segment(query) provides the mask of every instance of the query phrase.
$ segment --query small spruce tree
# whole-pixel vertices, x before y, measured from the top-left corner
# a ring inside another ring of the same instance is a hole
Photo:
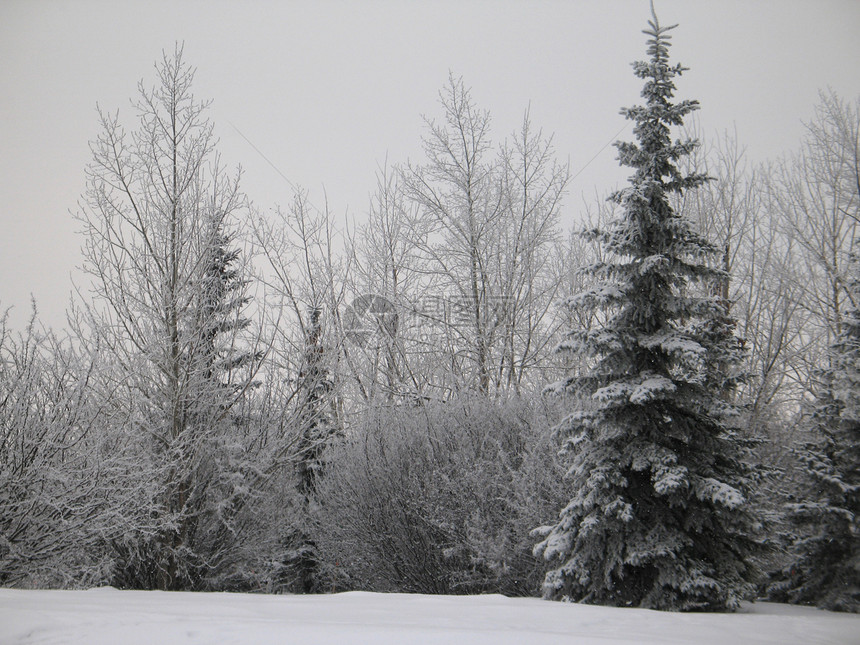
[[[324,451],[339,434],[338,427],[329,411],[334,386],[326,363],[328,356],[323,342],[322,307],[313,306],[309,309],[305,334],[305,348],[298,380],[297,419],[299,433],[296,446],[298,506],[294,523],[283,538],[284,554],[279,573],[279,587],[297,593],[313,593],[323,589],[323,576],[316,543],[311,530],[314,501],[317,483],[325,468]]]
[[[230,248],[235,235],[227,230],[224,210],[216,209],[208,223],[208,233],[204,239],[206,264],[203,277],[199,285],[199,302],[196,313],[199,319],[193,327],[198,330],[199,338],[197,353],[200,357],[203,378],[224,387],[231,394],[247,387],[247,383],[237,378],[237,374],[243,377],[248,376],[242,370],[260,360],[260,355],[236,342],[236,336],[249,328],[251,322],[241,314],[251,300],[247,292],[249,281],[244,275],[241,263],[241,254],[238,248]]]
[[[199,239],[199,273],[193,281],[193,305],[189,305],[181,336],[188,341],[183,346],[184,396],[180,401],[183,433],[175,442],[169,455],[173,471],[166,506],[174,516],[163,522],[156,540],[142,537],[128,545],[117,545],[112,584],[128,588],[167,588],[177,590],[224,589],[243,588],[239,572],[243,536],[237,519],[251,495],[248,476],[255,466],[246,451],[244,398],[253,385],[253,377],[262,355],[251,348],[246,332],[251,322],[241,314],[250,301],[239,250],[230,248],[234,237],[227,229],[227,211],[215,207],[205,214],[205,225]]]
[[[202,496],[199,517],[195,518],[185,546],[199,558],[200,581],[195,587],[207,589],[242,589],[244,584],[241,560],[243,547],[243,510],[253,497],[256,465],[253,451],[247,451],[258,439],[248,432],[248,394],[255,386],[254,378],[263,354],[253,347],[253,337],[249,334],[251,321],[242,314],[251,301],[248,291],[249,283],[240,250],[232,247],[236,234],[229,230],[226,210],[215,205],[207,216],[206,228],[202,241],[203,271],[197,286],[198,299],[191,329],[198,337],[188,348],[188,360],[194,364],[188,371],[194,377],[188,387],[191,395],[188,424],[193,429],[190,449],[197,462],[192,472]]]
[[[830,367],[822,373],[824,385],[819,396],[815,415],[818,440],[806,446],[801,456],[811,482],[806,501],[789,506],[789,511],[800,529],[800,535],[792,547],[796,557],[774,589],[775,599],[804,604],[814,604],[830,610],[860,612],[860,308],[860,269],[855,258],[852,277],[847,287],[852,302],[843,321],[840,334],[832,349]]]
[[[609,197],[621,206],[622,215],[604,229],[585,233],[602,244],[611,259],[585,269],[599,285],[570,299],[571,307],[605,307],[611,313],[604,328],[571,331],[558,349],[593,356],[596,364],[590,374],[557,384],[557,390],[579,393],[584,403],[557,427],[570,462],[568,477],[573,495],[554,525],[537,529],[542,538],[534,553],[560,565],[546,575],[544,586],[545,597],[606,605],[646,607],[667,610],[730,610],[753,593],[759,573],[753,557],[763,546],[754,536],[758,527],[748,500],[753,478],[750,448],[736,433],[738,410],[730,403],[740,355],[723,299],[714,294],[713,285],[728,276],[707,262],[719,252],[670,206],[670,195],[698,187],[709,179],[701,174],[682,175],[677,163],[698,145],[690,140],[672,142],[669,131],[699,106],[696,101],[671,102],[675,87],[672,80],[686,69],[668,62],[669,28],[660,25],[653,10],[647,31],[649,61],[633,63],[635,75],[644,80],[644,105],[621,110],[634,124],[635,142],[616,142],[620,163],[635,170],[627,187]]]

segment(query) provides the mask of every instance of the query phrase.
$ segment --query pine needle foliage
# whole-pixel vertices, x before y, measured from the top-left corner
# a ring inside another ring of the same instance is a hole
[[[708,178],[700,174],[682,174],[677,163],[696,148],[696,140],[671,140],[671,129],[699,106],[696,100],[673,102],[674,79],[687,69],[669,63],[670,29],[661,25],[653,11],[648,30],[648,61],[633,63],[634,74],[643,80],[644,105],[623,109],[621,114],[634,122],[635,142],[616,142],[619,162],[635,170],[627,187],[609,197],[620,206],[620,217],[601,230],[586,231],[586,236],[601,243],[610,259],[585,269],[598,285],[569,299],[569,307],[606,308],[610,314],[604,328],[570,331],[558,349],[595,359],[592,372],[555,385],[557,391],[577,392],[586,401],[556,428],[569,461],[568,478],[572,497],[555,524],[536,529],[543,538],[534,551],[559,566],[546,575],[543,592],[547,598],[617,606],[716,611],[732,609],[753,593],[760,574],[753,556],[764,547],[755,535],[759,527],[749,501],[754,479],[749,445],[737,434],[738,410],[731,404],[731,385],[741,357],[724,302],[714,294],[713,285],[727,276],[708,262],[718,251],[670,206],[670,197],[701,186]]]

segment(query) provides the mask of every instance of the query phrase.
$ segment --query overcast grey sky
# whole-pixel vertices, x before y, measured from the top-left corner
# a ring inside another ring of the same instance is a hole
[[[327,203],[338,216],[363,217],[378,165],[420,156],[421,115],[438,116],[437,94],[450,70],[472,88],[473,100],[492,113],[496,142],[516,128],[529,104],[533,123],[554,136],[556,152],[577,174],[565,204],[565,223],[575,222],[584,194],[604,193],[626,176],[607,145],[625,123],[618,110],[639,101],[640,82],[631,74],[630,62],[644,57],[648,0],[499,1],[495,0],[337,2],[2,0],[0,4],[0,307],[14,306],[13,324],[22,325],[33,293],[46,323],[61,326],[82,244],[70,213],[84,189],[89,140],[97,134],[96,104],[132,119],[129,103],[141,78],[152,84],[154,62],[177,41],[184,41],[186,59],[197,68],[195,95],[215,100],[211,111],[225,162],[245,168],[244,189],[261,209],[290,201],[291,188],[247,142],[240,132],[293,182],[310,190],[312,203]],[[691,68],[678,82],[679,98],[697,98],[703,105],[698,117],[706,134],[735,128],[752,161],[764,160],[796,148],[821,88],[830,87],[847,99],[860,95],[860,1],[850,0],[656,0],[661,22],[681,24],[674,32],[672,58]]]

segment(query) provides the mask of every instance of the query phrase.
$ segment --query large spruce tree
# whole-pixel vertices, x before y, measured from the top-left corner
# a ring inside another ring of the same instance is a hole
[[[627,186],[610,197],[621,206],[621,216],[603,229],[585,233],[602,244],[610,259],[587,268],[597,286],[570,299],[572,307],[605,307],[610,314],[604,328],[571,331],[559,349],[594,357],[592,373],[557,384],[559,390],[577,393],[581,405],[557,427],[570,461],[568,474],[572,495],[556,524],[537,530],[544,538],[534,550],[559,566],[547,575],[544,585],[545,597],[599,604],[646,607],[668,610],[722,610],[735,607],[753,591],[759,573],[752,557],[762,546],[753,536],[757,527],[748,498],[752,479],[748,447],[736,432],[738,415],[725,386],[728,379],[713,370],[736,370],[740,350],[726,321],[726,304],[713,294],[713,285],[726,276],[707,262],[717,249],[693,231],[690,224],[671,207],[671,196],[700,186],[709,179],[699,174],[683,175],[677,165],[698,143],[671,139],[671,127],[682,125],[684,117],[699,107],[697,101],[672,102],[675,78],[686,69],[669,63],[669,27],[661,26],[653,12],[647,33],[649,61],[633,63],[635,75],[644,80],[643,105],[621,110],[634,124],[635,142],[617,142],[619,162],[635,170]]]

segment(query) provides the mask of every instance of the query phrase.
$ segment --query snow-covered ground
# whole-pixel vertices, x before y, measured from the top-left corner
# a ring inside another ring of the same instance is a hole
[[[463,597],[360,593],[347,593],[324,596],[281,596],[121,591],[107,588],[86,591],[32,591],[0,589],[0,644],[172,645],[179,644],[359,644],[390,645],[413,644],[524,645],[597,643],[607,645],[626,643],[719,645],[860,643],[860,616],[831,613],[809,608],[758,602],[735,614],[674,614],[634,609],[617,609],[495,596]]]

